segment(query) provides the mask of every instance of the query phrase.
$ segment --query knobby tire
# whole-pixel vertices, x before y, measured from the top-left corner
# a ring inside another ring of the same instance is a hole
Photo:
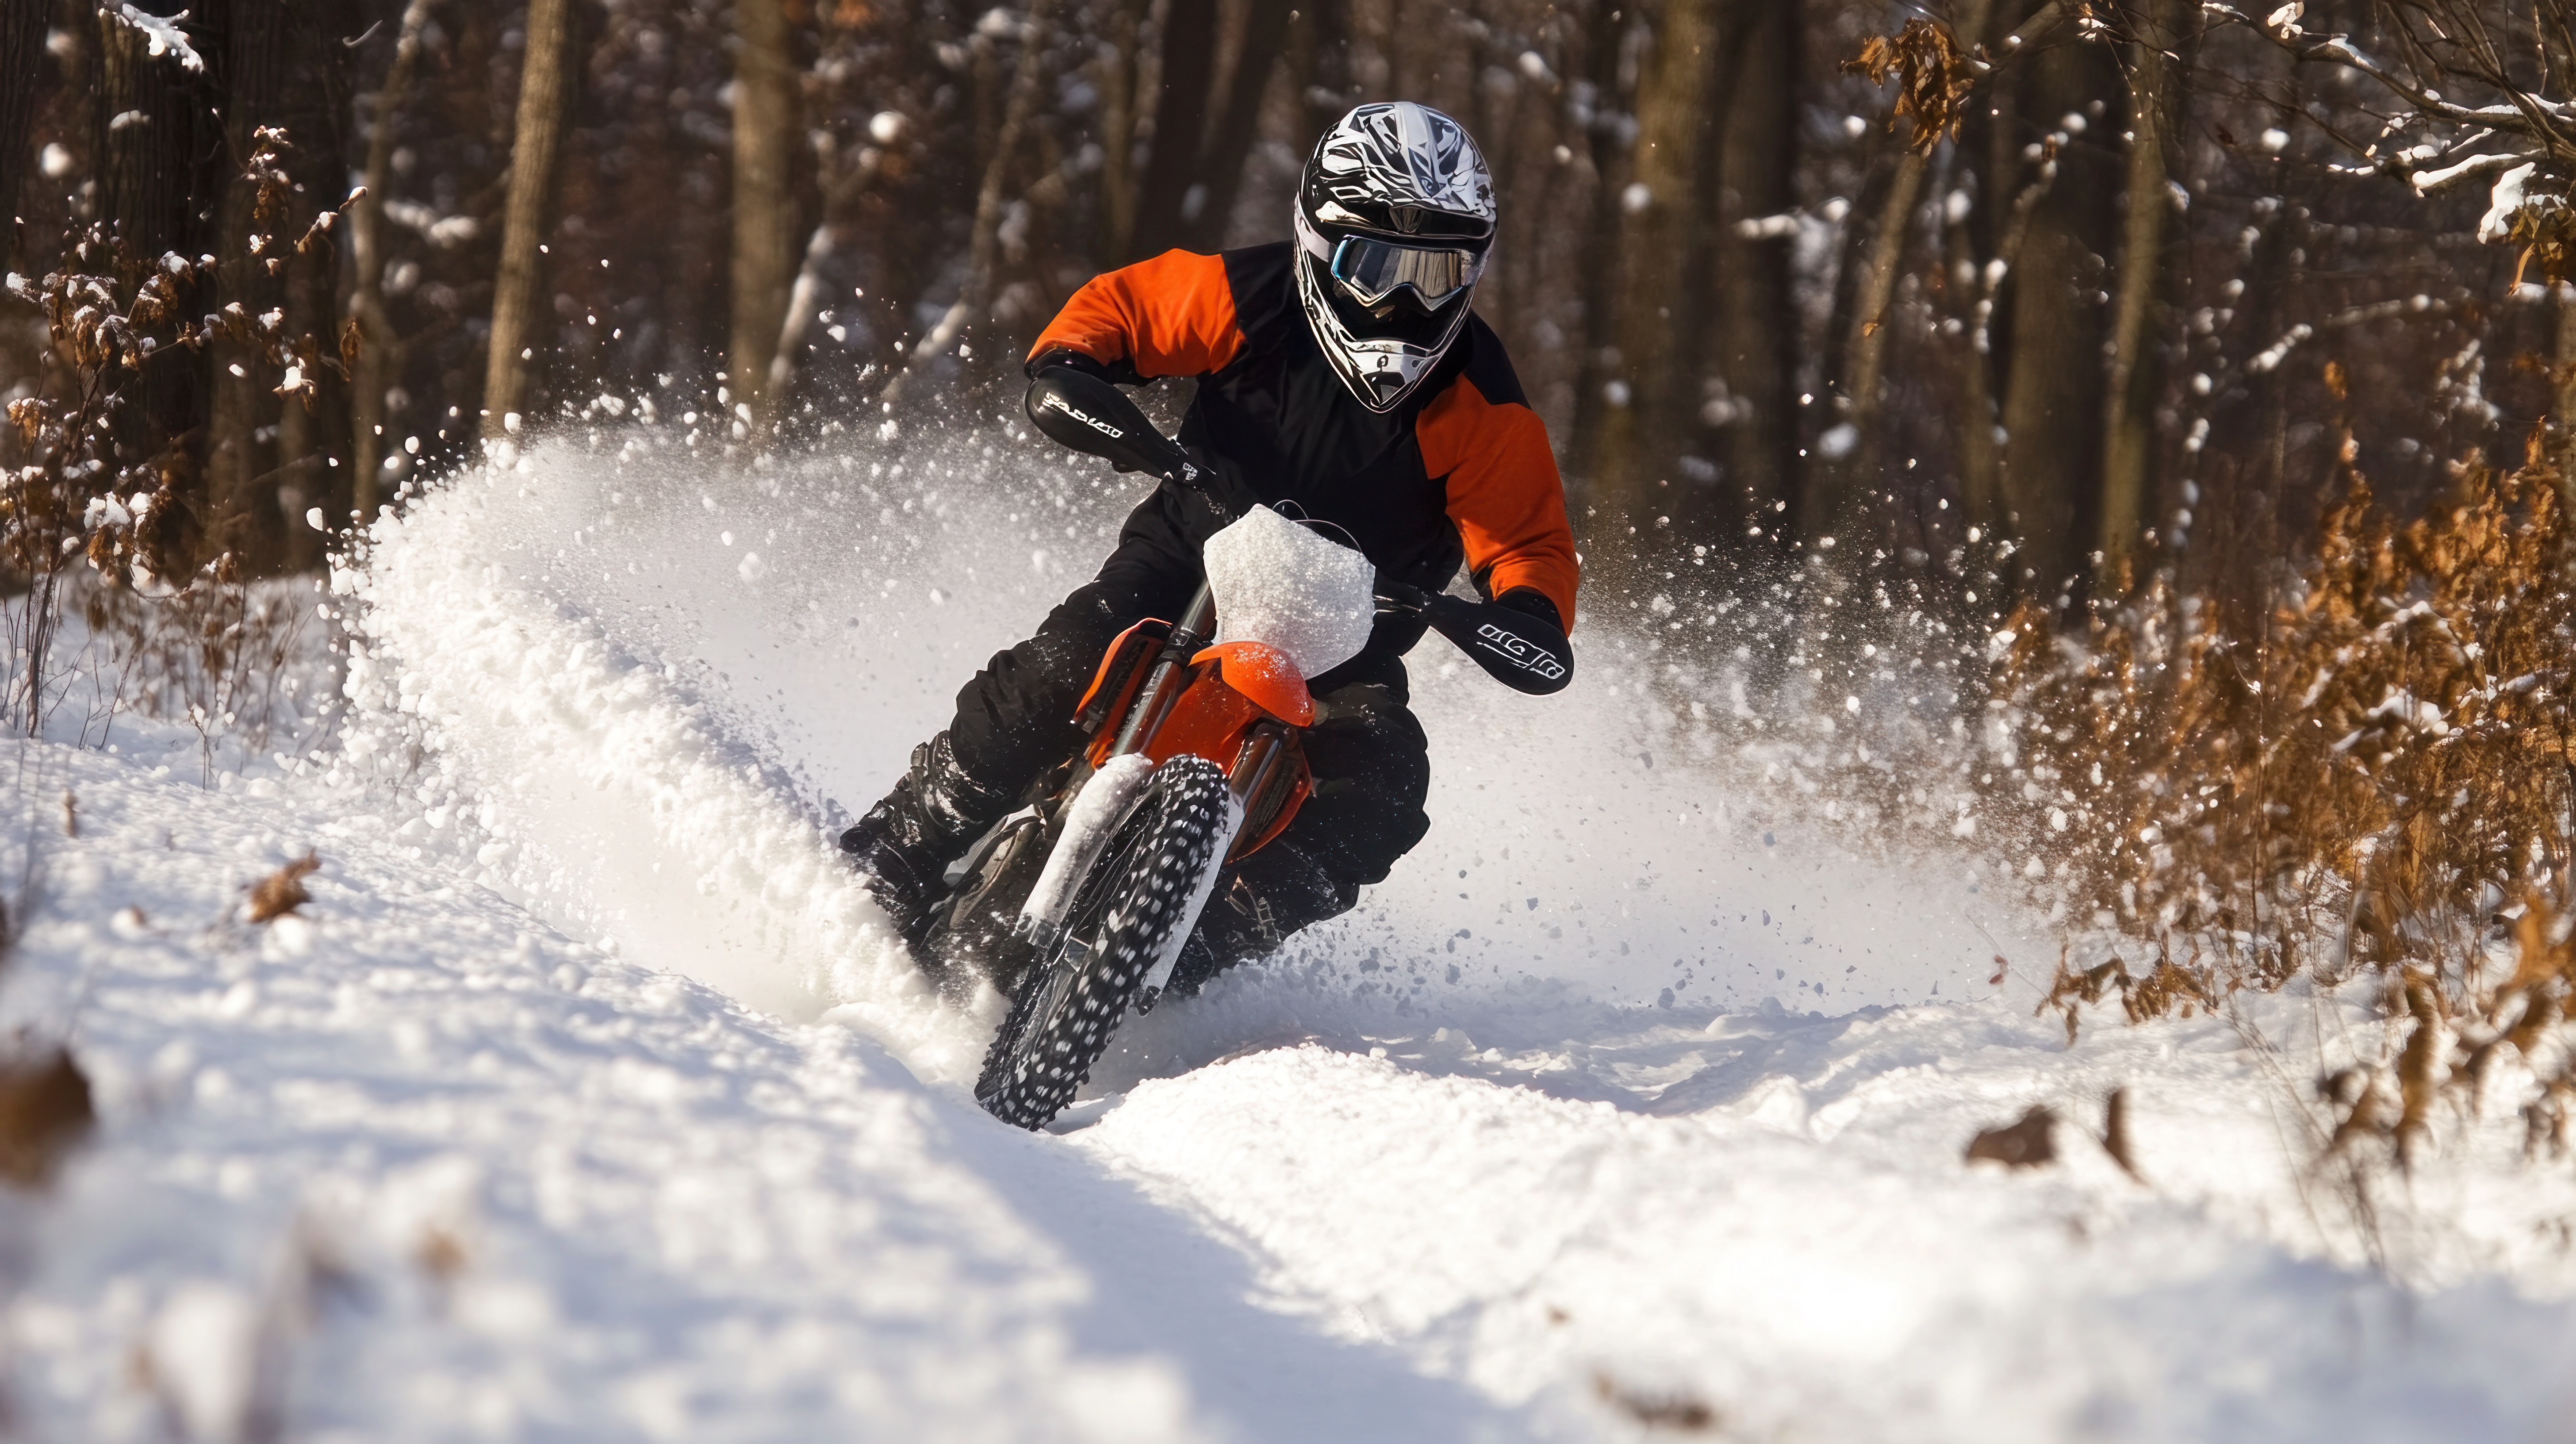
[[[1188,914],[1205,870],[1219,864],[1230,786],[1221,768],[1205,758],[1185,754],[1163,764],[1077,891],[1062,940],[1031,973],[992,1043],[974,1093],[993,1116],[1023,1128],[1040,1129],[1070,1102],[1096,1063],[1169,939],[1197,921]]]

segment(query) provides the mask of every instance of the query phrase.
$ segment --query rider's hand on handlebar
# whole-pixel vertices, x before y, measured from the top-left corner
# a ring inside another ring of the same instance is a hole
[[[1037,367],[1023,405],[1038,430],[1065,447],[1106,459],[1119,471],[1140,471],[1203,491],[1212,477],[1206,461],[1165,436],[1097,365],[1051,364]]]
[[[1377,615],[1381,617],[1408,617],[1421,614],[1429,599],[1422,590],[1382,573],[1378,577],[1374,588]]]

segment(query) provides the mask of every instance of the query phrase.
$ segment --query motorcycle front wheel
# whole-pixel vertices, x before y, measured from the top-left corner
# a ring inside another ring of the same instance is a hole
[[[1067,1105],[1084,1082],[1163,951],[1195,924],[1204,878],[1221,863],[1231,798],[1227,778],[1214,762],[1187,754],[1163,763],[1077,890],[1060,940],[1027,976],[987,1055],[974,1095],[998,1119],[1024,1128],[1039,1129]]]

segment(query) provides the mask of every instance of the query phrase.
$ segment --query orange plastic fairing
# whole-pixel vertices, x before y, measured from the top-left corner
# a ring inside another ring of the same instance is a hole
[[[1301,728],[1312,725],[1315,707],[1303,675],[1284,651],[1258,641],[1225,642],[1204,649],[1192,659],[1194,666],[1216,659],[1224,684],[1275,718]]]
[[[1168,635],[1170,624],[1160,619],[1148,618],[1139,621],[1121,633],[1105,652],[1092,680],[1075,709],[1077,719],[1087,713],[1104,686],[1113,682],[1112,674],[1121,670],[1122,660],[1131,658],[1131,640],[1146,632],[1152,639]],[[1144,668],[1130,666],[1115,680],[1128,688],[1141,679]],[[1112,714],[1123,711],[1124,698],[1113,698]]]

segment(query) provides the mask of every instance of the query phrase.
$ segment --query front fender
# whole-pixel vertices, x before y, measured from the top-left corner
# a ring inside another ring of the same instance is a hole
[[[1313,725],[1315,706],[1304,677],[1285,651],[1261,642],[1245,640],[1214,644],[1192,658],[1194,665],[1214,660],[1219,664],[1220,677],[1227,686],[1270,715],[1299,729]]]

